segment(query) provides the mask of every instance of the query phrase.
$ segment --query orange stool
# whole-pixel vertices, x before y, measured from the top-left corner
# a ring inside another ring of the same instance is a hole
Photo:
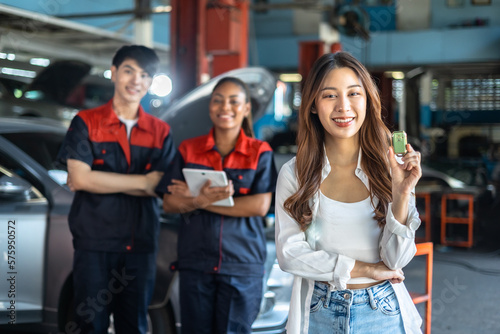
[[[473,243],[473,229],[474,211],[473,207],[474,201],[474,196],[471,194],[450,193],[450,194],[442,194],[441,212],[441,245],[457,246],[472,247]],[[448,241],[446,238],[446,228],[447,224],[468,224],[468,237],[466,241]],[[468,217],[458,217],[448,216],[447,207],[448,200],[468,200]]]
[[[425,225],[425,236],[423,237],[419,237],[415,238],[415,242],[430,242],[431,240],[431,194],[428,192],[419,192],[417,193],[416,194],[416,199],[419,198],[423,198],[424,200],[424,214],[419,216],[421,220]]]
[[[427,255],[426,264],[426,276],[425,293],[420,293],[410,292],[410,295],[414,304],[426,302],[425,311],[425,334],[431,334],[432,304],[432,289],[433,267],[433,242],[427,242],[423,243],[416,244],[417,248],[416,256]]]

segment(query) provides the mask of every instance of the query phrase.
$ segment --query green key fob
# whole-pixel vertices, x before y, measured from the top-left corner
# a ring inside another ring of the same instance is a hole
[[[392,145],[396,154],[401,156],[406,154],[407,152],[406,148],[407,144],[407,136],[405,132],[406,131],[394,131],[392,135]]]

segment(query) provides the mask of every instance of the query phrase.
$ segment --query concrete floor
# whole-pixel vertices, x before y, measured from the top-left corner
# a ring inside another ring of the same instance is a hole
[[[470,249],[455,247],[446,247],[435,245],[433,269],[434,269],[433,282],[432,315],[432,334],[439,334],[500,334],[500,243],[497,243],[496,249],[492,244],[481,247],[474,247]],[[424,292],[425,284],[425,256],[417,256],[404,270],[406,278],[405,282],[409,291]],[[418,304],[417,308],[423,317],[425,313],[425,304]]]

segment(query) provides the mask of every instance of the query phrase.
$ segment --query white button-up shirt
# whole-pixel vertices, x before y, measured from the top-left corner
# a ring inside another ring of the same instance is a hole
[[[277,258],[281,269],[294,275],[294,281],[292,291],[287,329],[288,334],[308,333],[309,323],[309,310],[315,281],[328,281],[334,289],[341,290],[345,289],[356,260],[345,255],[325,251],[321,249],[316,249],[315,239],[315,222],[317,215],[319,200],[319,190],[310,200],[309,204],[312,210],[312,222],[305,232],[301,230],[299,224],[288,214],[283,205],[286,199],[297,192],[298,188],[295,166],[295,157],[282,166],[278,177],[276,195],[276,248]],[[398,222],[392,212],[392,202],[388,208],[385,227],[381,231],[379,244],[380,258],[391,269],[402,268],[408,264],[415,254],[416,250],[414,239],[416,230],[420,225],[419,215],[415,205],[415,198],[411,196],[406,226]],[[420,327],[422,320],[404,284],[399,283],[393,285],[400,307],[406,333],[421,333]],[[368,178],[361,168],[361,150],[355,174],[370,191]],[[329,175],[331,168],[325,153],[321,182]]]

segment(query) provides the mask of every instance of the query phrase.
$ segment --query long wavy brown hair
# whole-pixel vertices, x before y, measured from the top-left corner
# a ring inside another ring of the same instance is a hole
[[[360,129],[359,141],[361,149],[363,171],[368,175],[370,189],[370,197],[373,205],[375,197],[379,198],[379,202],[375,209],[375,218],[380,227],[384,225],[388,206],[392,198],[391,178],[386,154],[390,144],[390,133],[381,118],[381,104],[378,90],[366,68],[350,54],[345,52],[339,52],[332,54],[325,54],[315,62],[305,81],[302,92],[302,101],[299,110],[297,143],[298,147],[296,158],[296,172],[298,179],[298,191],[285,201],[284,207],[288,212],[299,224],[304,232],[312,221],[312,212],[308,202],[319,190],[321,182],[321,176],[324,163],[324,129],[317,114],[311,112],[315,107],[315,101],[318,96],[324,80],[331,70],[342,68],[349,68],[356,73],[366,91],[367,103],[366,117]]]

